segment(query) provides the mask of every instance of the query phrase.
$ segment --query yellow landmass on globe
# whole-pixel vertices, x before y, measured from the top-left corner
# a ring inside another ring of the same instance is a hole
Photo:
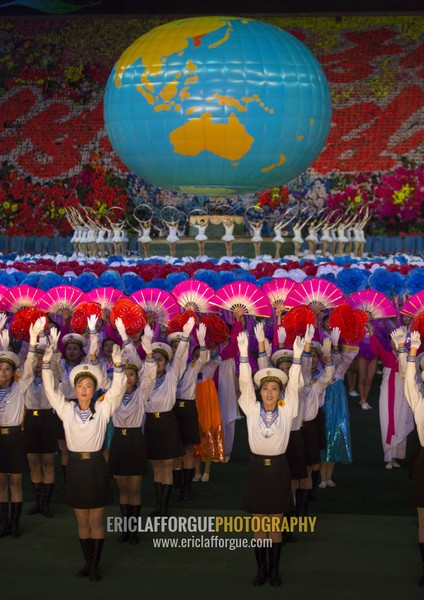
[[[191,120],[180,127],[173,130],[170,134],[170,141],[174,148],[174,152],[186,156],[195,156],[204,151],[208,151],[218,156],[232,161],[240,159],[249,151],[254,139],[253,137],[248,134],[243,125],[232,112],[227,123],[214,123],[210,113],[204,113],[200,118]]]

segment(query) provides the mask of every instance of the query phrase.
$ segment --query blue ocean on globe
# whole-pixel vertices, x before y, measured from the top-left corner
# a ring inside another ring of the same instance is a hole
[[[124,164],[138,176],[158,186],[184,193],[217,196],[252,193],[289,182],[310,166],[325,145],[331,122],[331,102],[328,84],[321,66],[309,49],[292,35],[270,24],[246,18],[216,17],[200,17],[175,21],[153,29],[130,45],[116,63],[107,82],[104,101],[105,126],[112,146]]]

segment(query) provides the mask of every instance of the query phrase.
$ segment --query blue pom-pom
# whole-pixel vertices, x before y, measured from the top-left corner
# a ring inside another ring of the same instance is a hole
[[[358,291],[366,288],[368,280],[362,269],[352,267],[350,268],[345,268],[338,273],[336,277],[336,283],[343,293],[348,296]]]
[[[406,284],[406,288],[408,292],[411,296],[423,290],[424,290],[424,268],[417,268],[411,269],[405,283]]]
[[[74,284],[78,288],[85,293],[87,293],[98,287],[104,287],[99,285],[99,280],[97,276],[90,272],[84,272],[76,278]]]
[[[273,278],[268,276],[266,276],[259,278],[257,281],[257,285],[261,287],[262,286],[270,281],[272,281]]]
[[[386,295],[390,297],[393,285],[392,280],[392,273],[384,268],[377,268],[370,277],[368,281],[369,287]]]
[[[171,273],[166,276],[166,278],[167,284],[173,288],[174,287],[178,284],[185,280],[189,279],[189,277],[187,273],[183,272],[177,272],[175,273]]]
[[[170,292],[169,287],[170,287],[166,280],[162,278],[154,278],[148,283],[148,287],[152,287],[162,289]]]
[[[38,288],[40,279],[41,279],[41,274],[37,272],[33,272],[28,274],[22,282],[22,284],[25,284],[33,287]]]
[[[129,296],[133,293],[137,291],[146,287],[144,280],[136,274],[131,272],[123,274],[121,278],[124,285],[124,293]]]
[[[39,282],[38,286],[41,290],[46,291],[50,290],[53,287],[65,284],[64,283],[64,278],[57,274],[53,272],[49,272],[42,276]]]
[[[21,284],[23,282],[27,275],[25,272],[21,271],[16,271],[13,275],[17,285]],[[4,283],[3,285],[5,285]]]
[[[324,279],[331,282],[336,284],[336,277],[334,273],[330,272],[328,273],[327,273],[320,275],[320,279]]]
[[[112,269],[108,269],[102,273],[99,279],[98,285],[101,287],[111,287],[122,292],[124,288],[124,284],[122,281],[120,274],[116,271]]]
[[[256,284],[258,282],[257,281],[254,275],[248,271],[247,271],[243,269],[234,269],[234,273],[237,281],[244,281],[250,283]]]
[[[229,283],[233,283],[236,279],[234,275],[233,271],[223,271],[218,274],[219,276],[220,285],[217,287],[222,287],[227,284]]]
[[[0,270],[0,284],[8,287],[11,288],[18,284],[15,278],[12,274],[6,273],[6,271],[2,270]],[[25,277],[24,278],[25,280],[26,275],[24,272]]]
[[[200,269],[195,272],[194,277],[195,279],[203,282],[207,284],[216,290],[220,287],[220,280],[219,273],[215,271],[204,269]]]
[[[396,272],[392,272],[392,296],[402,296],[405,292],[405,276],[400,273],[395,271]]]

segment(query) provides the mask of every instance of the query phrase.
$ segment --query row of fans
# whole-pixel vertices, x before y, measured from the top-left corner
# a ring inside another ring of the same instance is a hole
[[[29,324],[43,312],[62,316],[66,320],[70,319],[71,329],[78,334],[84,332],[89,314],[96,314],[99,318],[109,314],[110,325],[115,326],[115,319],[119,317],[123,320],[129,335],[133,335],[144,328],[147,321],[154,322],[167,327],[169,332],[175,326],[181,327],[181,311],[192,314],[218,313],[222,310],[260,317],[273,317],[273,311],[284,313],[283,323],[288,331],[290,338],[302,333],[307,324],[313,323],[317,312],[331,310],[330,325],[339,327],[345,332],[344,339],[351,342],[358,342],[365,335],[364,326],[368,320],[396,317],[396,307],[383,293],[373,290],[364,290],[356,292],[347,298],[334,283],[318,278],[312,278],[299,283],[287,278],[276,278],[260,287],[243,281],[230,283],[215,291],[206,283],[193,279],[186,280],[176,285],[171,293],[157,288],[146,288],[133,293],[128,298],[120,291],[110,287],[97,288],[86,294],[74,286],[57,286],[45,292],[27,285],[22,285],[11,288],[0,286],[0,311],[15,313],[11,330],[18,339],[26,339]],[[424,292],[419,292],[407,300],[401,309],[402,313],[414,317],[424,313]],[[229,332],[215,321],[209,324],[220,330],[223,336]]]

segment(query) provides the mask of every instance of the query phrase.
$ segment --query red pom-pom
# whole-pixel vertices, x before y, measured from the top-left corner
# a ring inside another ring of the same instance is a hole
[[[423,311],[413,318],[411,325],[411,331],[418,331],[420,334],[421,340],[424,340],[424,311]]]
[[[227,340],[230,334],[229,328],[226,322],[221,318],[217,315],[212,314],[210,315],[204,315],[200,321],[207,327],[207,336],[212,343],[212,344],[217,345],[222,343]]]
[[[315,314],[310,308],[304,305],[300,305],[293,308],[286,313],[281,321],[286,331],[286,344],[292,344],[297,336],[304,336],[305,334],[307,325],[315,324]]]
[[[357,344],[365,337],[366,333],[365,325],[368,323],[368,315],[364,310],[358,309],[353,309],[348,303],[343,303],[332,310],[328,321],[331,328],[338,327],[341,333],[340,336],[342,340],[351,344]]]
[[[83,334],[87,326],[87,319],[89,316],[96,315],[98,319],[102,318],[102,311],[100,305],[96,303],[92,302],[81,302],[76,308],[73,314],[70,324],[72,331],[79,334]]]
[[[142,307],[126,298],[120,298],[114,305],[110,314],[110,322],[113,327],[116,327],[116,319],[121,317],[127,333],[130,336],[134,335],[140,331],[144,330],[147,320],[147,314]]]
[[[16,312],[11,322],[10,330],[13,336],[19,340],[24,341],[29,341],[29,331],[30,325],[35,323],[39,317],[46,317],[45,328],[47,328],[48,320],[45,312],[35,306],[31,306],[22,309]]]
[[[183,327],[192,316],[195,320],[195,324],[198,325],[200,321],[198,315],[193,311],[185,311],[178,314],[169,321],[167,328],[167,333],[168,335],[172,333],[182,331]]]

